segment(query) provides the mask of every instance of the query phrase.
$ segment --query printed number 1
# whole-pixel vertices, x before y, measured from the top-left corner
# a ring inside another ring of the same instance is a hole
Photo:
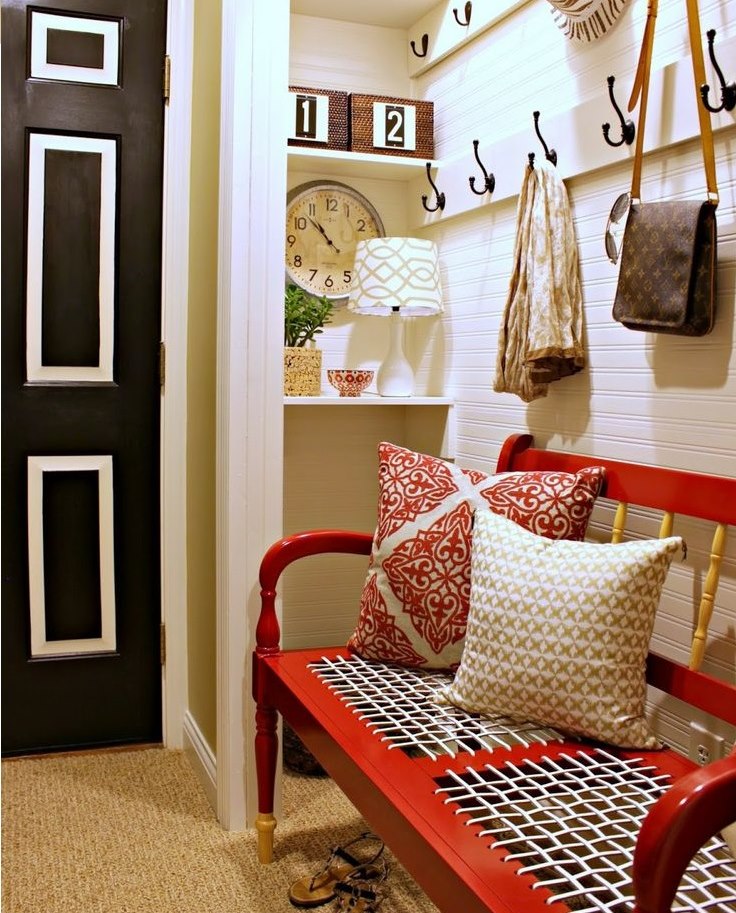
[[[297,94],[296,99],[296,136],[315,139],[317,134],[317,100],[316,96],[310,95],[303,95]]]
[[[385,119],[386,141],[386,146],[405,147],[405,110],[403,106],[393,106],[387,105],[385,111]]]

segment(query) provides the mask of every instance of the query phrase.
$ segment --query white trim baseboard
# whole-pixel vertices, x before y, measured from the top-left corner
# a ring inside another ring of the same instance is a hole
[[[186,754],[198,779],[202,786],[214,811],[217,807],[217,765],[215,755],[188,709],[184,714],[183,727],[183,747]]]

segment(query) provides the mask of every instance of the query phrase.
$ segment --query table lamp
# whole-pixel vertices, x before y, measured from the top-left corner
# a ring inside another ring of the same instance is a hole
[[[424,239],[401,237],[382,237],[359,241],[356,246],[354,266],[347,307],[358,314],[390,317],[390,340],[388,352],[377,373],[377,394],[387,397],[404,397],[413,395],[414,372],[403,352],[404,317],[437,315],[443,311],[437,247],[435,243]]]

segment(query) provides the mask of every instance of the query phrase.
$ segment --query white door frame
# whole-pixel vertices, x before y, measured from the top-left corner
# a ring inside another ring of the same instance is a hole
[[[162,666],[163,726],[164,744],[170,748],[181,748],[183,743],[183,723],[187,702],[187,659],[186,636],[187,605],[186,558],[186,378],[191,125],[194,0],[168,0],[166,53],[172,59],[170,97],[165,113],[163,200],[162,281],[162,336],[166,349],[166,377],[161,399],[161,453],[160,457],[161,515],[161,581],[162,619],[166,626],[166,663]]]
[[[286,166],[289,0],[222,0],[222,52],[217,371],[217,673],[217,771],[218,817],[223,827],[240,831],[254,819],[253,714],[250,653],[259,604],[258,568],[264,549],[282,533],[283,407],[281,352],[283,344],[283,225],[286,188]]]
[[[250,695],[250,657],[259,597],[257,579],[260,556],[282,531],[283,433],[281,364],[283,272],[283,203],[286,192],[286,108],[283,97],[288,80],[289,0],[258,3],[253,0],[222,0],[222,56],[219,230],[217,380],[217,813],[223,827],[240,831],[254,818],[253,710]],[[167,51],[172,60],[171,97],[166,114],[163,214],[162,337],[166,344],[166,383],[161,412],[162,610],[167,632],[167,660],[164,670],[164,739],[167,747],[181,748],[187,700],[186,599],[186,366],[192,73],[194,0],[168,0]]]

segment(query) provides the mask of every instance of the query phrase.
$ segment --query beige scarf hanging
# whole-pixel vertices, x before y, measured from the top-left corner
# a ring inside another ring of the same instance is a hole
[[[582,294],[579,276],[577,247],[567,191],[557,169],[545,159],[526,170],[517,211],[517,229],[513,272],[500,331],[494,391],[516,394],[526,402],[545,396],[550,382],[581,371],[585,364],[582,342]]]

